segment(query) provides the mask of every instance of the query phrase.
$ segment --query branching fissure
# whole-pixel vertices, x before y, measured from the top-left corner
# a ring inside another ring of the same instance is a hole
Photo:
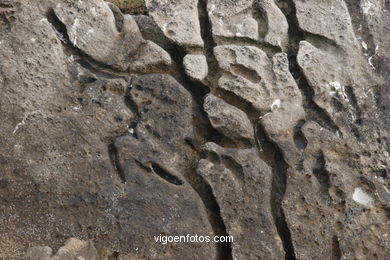
[[[257,127],[256,135],[260,148],[259,152],[261,159],[267,163],[272,169],[273,174],[272,181],[271,196],[270,201],[271,211],[277,231],[282,242],[285,253],[285,260],[294,260],[296,258],[290,231],[287,223],[282,205],[283,198],[286,190],[287,182],[287,170],[289,166],[284,159],[279,147],[271,140],[263,126],[259,123]]]
[[[315,94],[313,89],[310,86],[297,61],[297,56],[299,48],[299,42],[305,39],[305,33],[299,27],[298,21],[296,15],[296,11],[295,4],[291,0],[291,12],[285,15],[287,19],[289,26],[289,47],[288,51],[289,67],[290,72],[294,78],[304,98],[303,103],[304,108],[307,115],[307,119],[317,122],[322,127],[334,133],[341,132],[339,128],[325,110],[323,109],[315,103],[314,98]]]

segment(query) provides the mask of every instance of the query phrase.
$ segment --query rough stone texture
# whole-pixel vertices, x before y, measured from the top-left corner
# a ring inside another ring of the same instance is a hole
[[[238,140],[242,139],[251,141],[254,140],[254,132],[250,121],[245,113],[237,108],[228,104],[221,99],[210,94],[205,97],[204,103],[204,109],[208,116],[212,126],[218,131],[226,137],[234,140]]]
[[[122,15],[119,10],[112,11],[106,2],[97,0],[91,1],[68,1],[65,3],[58,3],[54,10],[55,14],[58,18],[66,27],[67,33],[71,44],[95,60],[123,71],[129,70],[134,71],[145,71],[147,67],[169,66],[171,62],[169,55],[166,52],[153,42],[144,40],[133,17],[129,15]]]
[[[207,61],[205,56],[203,55],[202,55],[189,54],[185,56],[183,60],[183,64],[186,74],[192,78],[193,79],[202,81],[207,76],[208,72],[208,66]]]
[[[305,118],[305,113],[302,106],[302,97],[296,84],[288,69],[288,64],[287,55],[282,53],[275,54],[271,61],[263,51],[255,47],[249,46],[222,45],[214,48],[215,56],[220,68],[228,73],[223,74],[219,81],[218,86],[225,90],[234,92],[244,100],[252,104],[254,109],[259,109],[259,116],[260,122],[272,140],[278,143],[283,152],[287,151],[297,157],[299,153],[293,139],[295,127],[299,121]]]
[[[236,242],[232,244],[232,255],[233,259],[280,259],[283,255],[283,250],[281,241],[277,234],[276,228],[273,224],[273,219],[269,202],[271,198],[272,178],[272,174],[271,170],[259,157],[255,149],[225,149],[213,143],[206,143],[204,148],[205,158],[200,160],[197,171],[205,178],[212,188],[217,201],[221,208],[221,215],[226,225],[227,232],[233,236]]]
[[[110,2],[114,4],[123,12],[129,14],[143,14],[147,13],[146,5],[145,4],[145,0],[107,0],[107,2]]]
[[[237,0],[234,4],[229,0],[210,0],[208,3],[207,8],[213,28],[212,32],[214,37],[217,42],[225,42],[225,38],[237,38],[250,39],[266,43],[284,50],[288,42],[288,24],[285,16],[273,0]]]
[[[388,259],[390,254],[390,149],[389,78],[390,28],[389,3],[384,0],[240,0],[116,1],[24,0],[2,0],[0,4],[0,202],[0,259],[122,259]],[[156,243],[154,236],[161,235],[233,235],[233,241],[225,243]]]
[[[152,0],[145,0],[147,8],[149,14],[168,38],[172,40],[181,46],[188,47],[203,47],[203,41],[200,34],[200,27],[197,8],[198,0],[180,0],[174,1],[164,0],[160,1]]]
[[[236,1],[234,6],[228,1],[222,1],[212,0],[208,2],[207,10],[212,23],[213,29],[213,35],[217,36],[228,37],[235,37],[233,36],[250,38],[256,40],[258,37],[258,24],[256,20],[252,17],[251,12],[251,7],[253,4],[253,0],[244,0]]]
[[[25,256],[25,260],[56,260],[79,259],[88,259],[95,260],[99,259],[98,253],[96,249],[91,241],[84,241],[74,238],[70,238],[63,247],[59,248],[58,252],[52,256],[52,249],[49,247],[35,247],[29,248]]]

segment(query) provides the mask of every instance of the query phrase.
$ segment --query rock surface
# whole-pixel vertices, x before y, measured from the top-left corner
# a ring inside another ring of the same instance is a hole
[[[205,97],[204,104],[204,109],[207,114],[211,124],[213,128],[214,128],[226,137],[237,141],[244,140],[242,139],[251,141],[254,140],[254,132],[250,121],[245,113],[239,109],[235,107],[228,104],[221,99],[210,94]]]
[[[70,238],[63,247],[59,248],[56,254],[52,256],[52,249],[49,247],[33,247],[29,248],[24,259],[29,260],[56,260],[79,259],[86,259],[95,260],[99,259],[99,257],[96,249],[91,241],[84,241],[74,238]]]
[[[198,4],[198,0],[187,0],[167,1],[145,0],[148,13],[154,20],[166,36],[181,46],[188,47],[203,47],[203,41],[200,32],[200,27],[197,8]]]
[[[390,7],[385,0],[274,0],[178,0],[174,1],[158,0],[135,1],[3,0],[0,4],[0,112],[2,121],[0,131],[0,259],[60,260],[89,259],[388,259],[390,252],[390,120],[388,87],[390,83]],[[156,236],[188,234],[203,236],[233,236],[233,241],[221,243],[156,243]]]
[[[206,77],[208,73],[208,66],[206,58],[204,55],[188,54],[184,57],[183,62],[183,64],[186,74],[193,79],[201,81],[206,78]]]

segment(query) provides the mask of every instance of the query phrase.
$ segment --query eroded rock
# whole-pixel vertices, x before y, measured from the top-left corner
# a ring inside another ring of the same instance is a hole
[[[283,250],[281,241],[277,234],[276,228],[273,224],[273,219],[270,206],[270,192],[272,180],[272,170],[259,158],[256,149],[225,149],[213,143],[207,143],[204,148],[205,158],[200,160],[197,170],[206,180],[212,188],[221,210],[221,215],[226,226],[227,233],[235,238],[232,244],[232,257],[235,259],[254,259],[258,258],[277,259],[283,258]]]
[[[203,41],[200,34],[200,27],[197,8],[198,0],[189,0],[167,1],[163,1],[145,0],[149,15],[155,20],[155,21],[167,37],[171,39],[178,44],[184,47],[203,47]]]
[[[207,9],[212,25],[212,31],[215,41],[222,44],[227,42],[226,38],[250,39],[261,42],[265,42],[271,45],[284,49],[286,48],[288,40],[288,25],[285,17],[273,0],[244,0],[236,1],[234,5],[232,6],[230,1],[226,0],[221,1],[213,0],[208,2]]]
[[[217,37],[245,37],[250,38],[255,40],[258,39],[258,24],[256,20],[252,17],[251,12],[251,8],[254,0],[244,0],[236,1],[235,5],[232,7],[229,1],[215,1],[213,0],[208,2],[207,10],[212,24],[213,31],[213,35]]]
[[[226,137],[238,141],[242,139],[252,141],[254,140],[254,133],[253,128],[250,121],[245,113],[237,108],[228,104],[221,99],[210,94],[205,97],[204,103],[204,109],[208,115],[210,121],[212,125],[216,130],[220,132]]]
[[[131,15],[124,15],[113,7],[111,11],[110,5],[103,1],[95,0],[93,1],[85,1],[58,3],[54,10],[55,14],[66,27],[69,39],[73,45],[95,60],[123,71],[144,71],[169,66],[171,62],[169,55],[162,49],[152,42],[144,40],[140,32],[137,24]]]
[[[271,61],[263,51],[255,47],[245,46],[216,46],[214,52],[219,65],[222,70],[229,72],[221,77],[219,81],[219,87],[232,92],[243,98],[253,105],[253,107],[259,109],[260,121],[272,140],[276,141],[281,148],[286,151],[295,155],[296,160],[299,152],[293,142],[294,128],[298,122],[306,116],[302,106],[302,97],[298,88],[288,69],[288,64],[287,55],[283,53],[275,54]]]
[[[389,20],[385,4],[378,0],[350,1],[277,0],[213,1],[145,1],[115,1],[119,6],[99,0],[87,1],[52,0],[44,1],[3,0],[0,5],[0,109],[2,118],[0,132],[0,259],[7,259],[132,259],[388,259],[390,245],[389,215],[390,201],[389,108],[388,81]],[[233,243],[156,243],[154,237],[160,235],[232,235]]]
[[[183,64],[186,74],[192,78],[193,79],[201,81],[202,80],[208,75],[208,66],[206,58],[204,55],[187,54],[184,58],[183,60]]]

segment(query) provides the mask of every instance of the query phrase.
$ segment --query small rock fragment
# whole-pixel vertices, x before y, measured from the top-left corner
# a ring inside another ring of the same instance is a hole
[[[203,47],[203,41],[201,37],[197,5],[198,5],[198,1],[194,0],[162,1],[146,0],[145,2],[148,10],[148,14],[153,18],[165,35],[167,37],[183,47]]]
[[[254,132],[250,121],[245,113],[237,108],[233,106],[228,104],[221,99],[210,94],[206,96],[204,103],[204,108],[209,117],[211,123],[213,127],[227,137],[233,139],[245,139],[254,140]]]
[[[208,72],[208,66],[206,58],[204,55],[199,55],[189,54],[184,57],[183,63],[185,70],[186,74],[192,78],[193,79],[201,81],[202,80],[207,76]]]

